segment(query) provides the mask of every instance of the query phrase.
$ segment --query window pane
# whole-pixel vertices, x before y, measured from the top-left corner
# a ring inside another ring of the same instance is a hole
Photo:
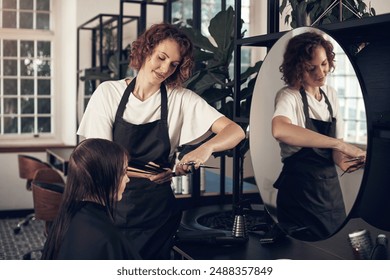
[[[4,83],[3,94],[6,95],[17,95],[17,80],[15,79],[4,79]]]
[[[3,60],[4,66],[4,75],[7,76],[16,76],[17,74],[17,61],[15,60],[5,59]]]
[[[46,60],[37,60],[37,66],[38,76],[45,77],[49,77],[51,72],[50,62]]]
[[[37,13],[36,28],[36,29],[49,30],[50,28],[49,14],[47,14]]]
[[[21,79],[21,95],[34,95],[34,80],[32,79]]]
[[[8,9],[16,9],[17,5],[16,7],[16,0],[3,0],[3,8]]]
[[[172,3],[172,17],[174,21],[179,20],[183,22],[185,22],[188,20],[192,20],[192,15],[193,11],[192,6],[193,8],[192,1],[193,0],[180,0],[182,1],[177,1]]]
[[[33,29],[33,13],[31,12],[20,12],[20,19],[19,28],[26,29]]]
[[[20,0],[20,9],[29,10],[33,10],[33,1],[31,0]]]
[[[16,28],[16,12],[3,11],[3,23],[2,23],[4,28]]]
[[[27,58],[20,61],[20,72],[21,76],[33,76],[34,74],[34,61],[31,59]]]
[[[34,133],[34,118],[32,117],[24,117],[22,118],[21,119],[21,132],[24,133]]]
[[[39,99],[38,100],[38,114],[50,114],[51,112],[51,102],[50,98],[41,98]]]
[[[46,133],[50,133],[51,131],[51,118],[49,117],[39,117],[38,120],[38,130],[41,134],[42,132]]]
[[[8,57],[16,57],[17,55],[17,41],[15,40],[4,40],[3,52],[3,56]]]
[[[24,114],[34,114],[34,98],[25,98],[21,99],[21,113]]]
[[[4,98],[4,114],[17,114],[17,99],[15,98]]]
[[[37,0],[37,8],[35,9],[39,10],[44,11],[49,11],[50,9],[50,0]]]
[[[17,133],[17,118],[11,117],[5,117],[4,120],[4,133],[6,134]]]
[[[34,42],[32,41],[26,41],[24,40],[20,42],[20,52],[22,57],[33,57],[34,53]]]
[[[51,45],[49,41],[38,41],[37,46],[38,56],[50,57],[51,55],[51,48],[50,50]]]
[[[49,95],[51,94],[50,81],[51,80],[47,80],[39,79],[38,82],[38,95]]]

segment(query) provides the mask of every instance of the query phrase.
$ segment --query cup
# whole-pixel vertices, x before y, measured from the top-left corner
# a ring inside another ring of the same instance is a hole
[[[370,235],[370,233],[365,229],[362,229],[358,230],[348,234],[350,244],[353,250],[354,255],[356,259],[359,259],[366,260],[371,258],[371,253],[373,248],[372,241]]]

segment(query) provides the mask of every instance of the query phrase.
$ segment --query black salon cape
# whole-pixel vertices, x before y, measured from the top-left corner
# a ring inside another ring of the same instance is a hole
[[[107,213],[103,206],[99,204],[91,202],[84,202],[83,206],[75,215],[72,219],[68,230],[62,242],[58,256],[58,259],[89,260],[103,260],[136,259],[140,259],[138,253],[133,250],[130,243],[123,237],[113,223],[109,218]]]

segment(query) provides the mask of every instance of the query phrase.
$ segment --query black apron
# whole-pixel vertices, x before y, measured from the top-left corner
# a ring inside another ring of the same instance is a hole
[[[302,148],[298,152],[283,160],[283,168],[281,174],[273,186],[278,189],[277,200],[277,211],[278,221],[282,227],[287,229],[291,235],[300,239],[313,241],[323,239],[335,233],[345,220],[346,216],[344,203],[337,172],[332,156],[332,149],[308,148]],[[325,99],[332,121],[328,122],[309,118],[308,103],[305,90],[302,88],[300,92],[303,102],[306,128],[331,137],[335,137],[336,120],[333,116],[333,112],[332,107],[325,93],[320,89],[322,95]]]
[[[172,190],[170,182],[162,184],[157,184],[147,179],[141,178],[131,178],[123,194],[122,200],[118,202],[118,205],[115,218],[116,222],[132,244],[137,248],[142,258],[147,259],[169,259],[174,236],[180,223],[181,213],[177,207],[177,203]],[[141,160],[145,162],[154,162],[163,167],[172,167],[168,160],[170,151],[170,145],[167,120],[168,111],[167,104],[167,93],[165,85],[162,83],[160,88],[161,94],[161,119],[149,123],[138,125],[126,122],[123,118],[123,114],[130,95],[134,90],[136,78],[134,78],[128,86],[125,91],[118,107],[113,128],[113,141],[121,145],[127,149],[132,159]]]

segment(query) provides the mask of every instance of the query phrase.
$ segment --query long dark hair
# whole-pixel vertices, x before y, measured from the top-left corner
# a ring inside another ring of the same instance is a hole
[[[60,207],[59,213],[51,228],[43,250],[42,259],[56,259],[64,236],[68,229],[71,219],[83,204],[83,200],[92,200],[104,206],[109,217],[114,221],[114,210],[116,205],[120,183],[124,175],[124,164],[129,160],[128,155],[126,150],[119,145],[111,141],[103,139],[86,139],[77,146],[72,153],[69,160],[68,173],[62,203]]]
[[[313,58],[313,54],[316,47],[321,46],[325,49],[326,54],[329,65],[329,70],[333,71],[335,67],[334,62],[335,54],[333,50],[333,46],[331,42],[325,39],[322,35],[315,32],[307,32],[297,35],[290,39],[287,45],[284,55],[282,65],[278,68],[283,75],[282,79],[287,85],[291,86],[295,86],[299,83],[301,83],[305,71],[305,62],[309,61]]]
[[[183,82],[190,77],[193,66],[193,44],[186,34],[173,25],[166,23],[162,23],[158,24],[154,24],[140,36],[137,40],[132,43],[130,58],[130,67],[138,71],[144,63],[146,58],[151,55],[158,44],[167,39],[170,39],[174,41],[179,45],[181,60],[179,65],[173,74],[165,80],[165,84],[169,87],[181,86]]]

